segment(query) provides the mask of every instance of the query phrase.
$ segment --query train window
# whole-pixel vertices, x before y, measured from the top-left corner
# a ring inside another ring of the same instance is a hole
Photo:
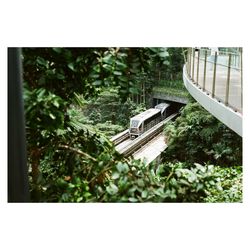
[[[139,132],[142,132],[142,123],[139,127]]]
[[[139,122],[138,120],[132,120],[131,123],[131,127],[137,127]]]

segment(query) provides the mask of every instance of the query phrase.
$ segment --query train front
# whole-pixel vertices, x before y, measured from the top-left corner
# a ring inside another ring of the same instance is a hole
[[[129,130],[130,138],[133,139],[139,136],[140,135],[139,124],[139,120],[132,118],[130,120],[130,126]]]

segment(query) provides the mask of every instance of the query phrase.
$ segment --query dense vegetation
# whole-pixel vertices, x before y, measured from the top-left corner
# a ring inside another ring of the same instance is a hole
[[[144,103],[137,104],[129,99],[125,102],[122,102],[119,97],[117,90],[113,88],[109,88],[101,93],[97,98],[89,100],[84,107],[81,116],[86,118],[84,122],[92,125],[96,128],[103,132],[105,135],[110,136],[114,135],[128,128],[129,124],[129,120],[128,117],[131,117],[145,110],[146,108]]]
[[[124,158],[116,152],[108,137],[128,127],[128,117],[142,111],[149,105],[146,101],[155,82],[164,82],[166,78],[174,82],[180,80],[183,61],[182,48],[23,48],[24,88],[28,157],[31,197],[32,201],[53,202],[138,202],[146,201],[155,202],[224,202],[241,201],[242,197],[242,172],[241,167],[232,167],[241,165],[241,154],[240,139],[222,125],[218,123],[194,104],[183,109],[181,116],[166,128],[166,134],[169,141],[169,149],[166,154],[164,163],[157,165],[152,164],[148,166],[139,161]],[[198,147],[201,143],[199,136],[202,128],[203,148]],[[187,150],[186,145],[193,147]],[[231,165],[231,170],[225,167]]]
[[[242,165],[242,138],[222,123],[220,122],[200,105],[196,102],[187,104],[185,108],[181,112],[181,116],[176,119],[175,122],[171,122],[165,129],[166,139],[168,142],[168,149],[165,153],[166,160],[176,160],[194,163],[195,162],[202,164],[204,163],[215,164],[222,166],[227,166]]]
[[[206,192],[207,194],[203,201],[208,202],[223,202],[242,201],[242,138],[219,121],[196,102],[191,102],[181,110],[180,115],[174,122],[170,122],[165,128],[164,132],[166,136],[166,140],[168,144],[168,148],[163,155],[163,161],[179,164],[185,163],[187,172],[195,166],[208,165],[213,171],[211,181],[208,183],[217,184],[213,187],[209,187]]]

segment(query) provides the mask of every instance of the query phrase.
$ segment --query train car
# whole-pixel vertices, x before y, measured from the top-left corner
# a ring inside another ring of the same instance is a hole
[[[130,138],[132,139],[140,135],[158,123],[161,119],[161,110],[159,109],[151,108],[135,116],[130,119],[130,126],[129,130]]]
[[[135,116],[130,119],[130,126],[129,130],[130,138],[133,139],[144,133],[144,132],[148,130],[164,119],[171,114],[170,105],[171,104],[165,103],[161,103],[152,108],[147,110]]]
[[[161,120],[163,120],[171,114],[171,105],[168,103],[161,103],[157,105],[156,104],[155,109],[159,109],[161,112]]]

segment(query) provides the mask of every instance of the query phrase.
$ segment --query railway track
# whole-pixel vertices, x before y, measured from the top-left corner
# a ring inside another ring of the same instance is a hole
[[[115,146],[121,143],[129,138],[129,129],[126,130],[116,135],[110,139],[114,144]]]
[[[130,131],[126,130],[115,136],[111,138],[116,147],[115,147],[117,151],[125,156],[129,156],[131,155],[140,148],[147,143],[153,138],[163,131],[164,125],[171,120],[175,118],[176,118],[179,113],[177,112],[169,116],[164,120],[153,127],[140,136],[133,140],[132,141],[129,137],[129,132]]]

